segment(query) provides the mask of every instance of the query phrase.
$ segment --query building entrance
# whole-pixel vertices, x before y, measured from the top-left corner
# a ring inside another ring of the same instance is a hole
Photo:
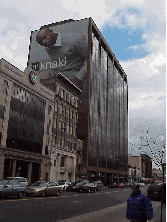
[[[28,161],[18,160],[17,159],[16,168],[15,176],[20,177],[22,177],[27,178],[28,174],[28,166],[29,162]]]
[[[3,178],[5,179],[7,177],[11,177],[12,176],[13,164],[13,159],[7,158],[5,158],[4,167],[4,173]]]
[[[33,183],[39,180],[40,174],[40,163],[37,163],[33,162],[32,165],[32,170],[31,179],[31,183]]]

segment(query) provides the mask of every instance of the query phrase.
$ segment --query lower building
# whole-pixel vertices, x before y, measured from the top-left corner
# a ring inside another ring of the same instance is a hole
[[[77,143],[76,126],[78,119],[78,101],[81,90],[78,88],[61,74],[57,74],[51,79],[42,82],[36,72],[29,67],[23,72],[8,62],[1,58],[0,63],[0,179],[3,179],[9,176],[19,176],[27,178],[29,183],[35,182],[41,178],[46,180],[55,181],[63,180],[71,182],[75,182],[77,152]],[[55,153],[53,156],[53,147]]]
[[[140,156],[135,156],[129,155],[128,158],[128,162],[131,167],[139,170],[140,174],[139,173],[139,178],[143,179],[146,178],[151,178],[152,176],[152,162],[151,157],[146,154],[140,154]]]
[[[76,130],[78,119],[78,106],[79,98],[81,90],[77,87],[64,76],[61,74],[56,74],[55,74],[46,79],[41,79],[41,83],[55,92],[55,100],[53,120],[52,145],[56,146],[57,154],[54,161],[52,159],[51,174],[51,179],[57,181],[61,180],[69,182],[73,182],[77,179],[75,177],[76,173],[76,169],[77,147],[77,139]]]
[[[28,68],[23,72],[8,62],[1,58],[0,63],[0,179],[3,179],[9,176],[19,176],[26,177],[29,183],[35,182],[41,178],[48,180],[49,174],[49,169],[48,164],[50,160],[50,153],[52,129],[53,121],[54,99],[54,93],[39,82],[38,77],[33,70]]]

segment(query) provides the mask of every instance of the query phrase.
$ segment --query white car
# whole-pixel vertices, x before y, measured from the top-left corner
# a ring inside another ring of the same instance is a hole
[[[61,185],[64,191],[65,189],[66,191],[67,187],[72,183],[68,182],[60,182],[58,183],[60,187]]]
[[[8,177],[4,179],[7,180],[17,180],[20,184],[24,186],[28,186],[28,182],[26,178],[22,177]]]
[[[145,184],[143,183],[139,183],[137,184],[141,187],[145,186]]]

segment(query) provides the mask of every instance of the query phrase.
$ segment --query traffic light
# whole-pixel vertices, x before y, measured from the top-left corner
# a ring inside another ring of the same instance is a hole
[[[158,174],[154,173],[154,177],[155,176]]]

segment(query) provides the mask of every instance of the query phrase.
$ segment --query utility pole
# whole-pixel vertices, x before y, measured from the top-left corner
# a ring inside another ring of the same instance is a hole
[[[161,202],[161,222],[162,222],[162,211],[163,201],[164,195],[166,195],[164,192],[165,188],[164,179],[165,169],[166,167],[166,163],[163,163],[161,164],[162,168],[163,182],[162,189]],[[162,162],[162,159],[161,160]]]

